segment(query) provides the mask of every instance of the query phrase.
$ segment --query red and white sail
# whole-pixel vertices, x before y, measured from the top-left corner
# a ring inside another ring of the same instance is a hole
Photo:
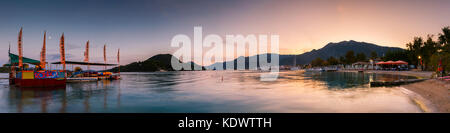
[[[103,50],[104,60],[105,65],[107,61],[106,54],[106,45],[105,43]],[[106,64],[105,66],[105,71],[106,69]]]
[[[22,28],[21,28],[19,33],[18,40],[18,46],[19,60],[19,64],[18,64],[20,69],[22,69],[23,65],[23,59],[22,44]]]
[[[40,61],[40,66],[41,68],[45,68],[46,62],[46,32],[44,32],[44,36],[43,45],[41,52]]]
[[[84,57],[85,55],[84,62],[89,63],[89,39],[86,43]],[[89,70],[89,65],[87,66],[88,68]]]
[[[66,70],[65,59],[65,55],[64,40],[64,33],[63,33],[60,40],[60,50],[61,64],[63,65],[63,69],[64,71]]]

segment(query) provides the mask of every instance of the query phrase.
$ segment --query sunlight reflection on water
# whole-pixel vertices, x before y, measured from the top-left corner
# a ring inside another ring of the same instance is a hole
[[[410,77],[374,74],[342,73],[337,72],[329,73],[306,73],[299,71],[281,71],[278,81],[264,82],[259,81],[260,72],[244,71],[197,71],[195,72],[164,72],[142,73],[122,73],[122,81],[104,81],[85,83],[68,83],[66,89],[54,90],[45,90],[21,89],[9,86],[7,79],[0,79],[0,112],[189,112],[321,112],[422,112],[415,104],[411,102],[410,98],[396,87],[381,87],[371,88],[368,84],[370,80],[391,80]],[[8,74],[0,74],[2,77]]]

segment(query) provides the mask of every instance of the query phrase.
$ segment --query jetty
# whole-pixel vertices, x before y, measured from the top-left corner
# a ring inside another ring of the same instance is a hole
[[[376,81],[370,82],[370,86],[372,87],[376,87],[391,86],[397,86],[413,83],[419,82],[427,80],[428,79],[403,79],[403,80],[387,81]]]

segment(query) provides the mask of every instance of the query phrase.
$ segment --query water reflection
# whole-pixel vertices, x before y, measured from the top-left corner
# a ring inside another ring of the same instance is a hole
[[[416,77],[410,76],[397,75],[385,74],[366,73],[356,72],[305,72],[303,75],[306,77],[305,80],[316,80],[323,81],[328,88],[331,89],[342,89],[358,87],[370,87],[368,83],[375,81],[392,81],[404,79],[413,79]]]
[[[60,112],[65,112],[65,108],[67,104],[65,88],[32,88],[34,89],[28,88],[19,88],[12,86],[11,87],[9,91],[9,105],[14,106],[16,106],[16,111],[19,112],[23,112],[24,108],[28,108],[26,107],[28,106],[32,107],[39,104],[41,112],[46,113],[49,105],[52,101],[52,98],[57,97],[59,97],[61,105]],[[38,89],[40,90],[35,90]]]
[[[68,83],[66,88],[52,89],[22,89],[9,86],[7,80],[0,79],[0,112],[123,112],[179,112],[183,113],[198,112],[420,112],[419,108],[404,94],[397,88],[386,88],[382,87],[373,89],[366,85],[371,81],[380,80],[392,80],[411,77],[403,77],[387,75],[352,73],[306,73],[299,71],[281,71],[278,80],[271,82],[260,82],[260,72],[254,71],[197,71],[195,72],[164,72],[144,73],[122,73],[122,80],[76,83]]]

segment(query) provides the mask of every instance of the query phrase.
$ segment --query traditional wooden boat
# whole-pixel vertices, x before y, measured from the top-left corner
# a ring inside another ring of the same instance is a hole
[[[18,45],[18,49],[19,55],[13,54],[8,49],[9,58],[9,62],[8,66],[10,66],[11,70],[9,74],[9,81],[10,85],[14,85],[23,88],[37,88],[58,87],[65,87],[66,85],[65,70],[45,70],[45,41],[46,35],[44,32],[44,44],[41,53],[41,59],[40,61],[29,58],[23,57],[22,46],[22,28],[19,33]],[[24,64],[28,64],[35,65],[35,68],[32,69],[24,67]],[[62,49],[64,44],[64,35],[62,35],[61,40]],[[63,54],[65,52],[62,50],[61,53]]]
[[[120,79],[120,75],[116,74],[111,73],[113,72],[99,71],[101,72],[91,70],[87,70],[85,71],[72,71],[68,73],[67,78],[67,82],[72,82],[70,83],[77,82],[86,82],[102,80],[116,80]],[[86,62],[68,61],[64,62],[69,65],[89,66],[115,66],[118,64],[110,64],[100,63]],[[55,62],[51,64],[61,64],[61,62]]]
[[[31,87],[35,88],[42,87],[65,87],[66,85],[66,78],[63,76],[65,75],[63,71],[59,71],[53,70],[55,71],[20,71],[16,73],[15,74],[14,82],[13,84],[19,87],[23,87],[27,88]]]

